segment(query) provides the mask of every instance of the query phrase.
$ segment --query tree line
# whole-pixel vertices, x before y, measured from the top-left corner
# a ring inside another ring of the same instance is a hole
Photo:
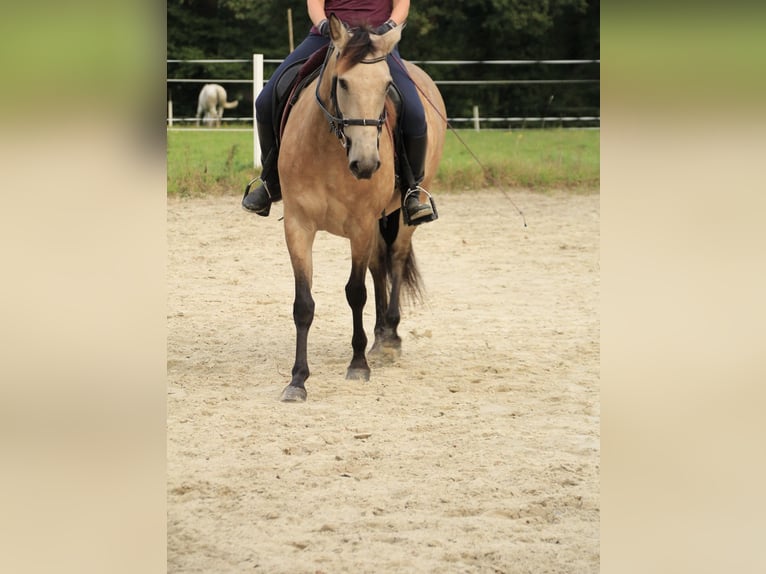
[[[407,25],[400,43],[400,52],[407,60],[534,60],[563,59],[600,60],[599,0],[465,0],[455,3],[431,0],[413,0]],[[167,58],[181,60],[198,59],[251,59],[252,53],[262,53],[266,59],[282,59],[291,49],[287,14],[290,9],[295,45],[303,39],[311,26],[304,0],[167,0]],[[450,117],[470,117],[473,105],[478,105],[482,116],[599,116],[599,103],[598,64],[555,66],[535,64],[531,65],[422,65],[435,80],[577,80],[572,83],[515,84],[509,85],[440,85]],[[246,79],[252,76],[252,64],[206,64],[178,63],[167,66],[167,78],[199,78]],[[201,83],[168,83],[168,97],[173,100],[176,117],[193,117]],[[239,115],[252,116],[252,87],[247,84],[224,84],[231,98],[241,100]],[[266,65],[265,78],[269,77],[276,65]]]

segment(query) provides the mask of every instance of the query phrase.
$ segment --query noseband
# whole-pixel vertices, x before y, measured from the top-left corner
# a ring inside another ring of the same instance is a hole
[[[331,43],[324,63],[322,66],[316,88],[315,95],[317,102],[329,123],[330,131],[333,131],[348,154],[350,146],[349,141],[344,132],[344,127],[351,126],[377,127],[378,144],[382,128],[386,121],[386,110],[385,105],[378,119],[367,119],[345,118],[340,110],[337,98],[337,88],[338,78],[336,74],[332,77],[330,97],[332,106],[335,110],[335,114],[331,113],[325,106],[322,101],[319,94],[319,90],[330,54],[335,50]],[[376,58],[359,60],[359,64],[372,64],[380,62],[386,59],[387,54]]]

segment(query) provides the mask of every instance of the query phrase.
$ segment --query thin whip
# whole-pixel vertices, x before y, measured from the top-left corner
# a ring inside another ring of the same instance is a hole
[[[410,75],[406,68],[398,58],[393,58],[398,65],[410,79],[418,90],[438,115],[466,149],[483,171],[485,177],[489,179],[494,185],[498,187],[505,197],[513,206],[521,217],[525,228],[528,226],[523,211],[515,204],[506,191],[504,185],[496,180],[476,155],[459,135],[455,129],[450,123],[447,118],[443,116],[438,108],[424,91]]]

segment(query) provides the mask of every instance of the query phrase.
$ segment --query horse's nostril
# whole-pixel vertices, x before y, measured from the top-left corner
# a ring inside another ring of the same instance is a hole
[[[359,162],[356,160],[354,160],[350,162],[349,167],[352,172],[353,173],[357,173],[359,168]]]

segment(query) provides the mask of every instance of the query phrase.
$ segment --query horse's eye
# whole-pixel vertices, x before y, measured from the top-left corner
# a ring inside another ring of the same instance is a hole
[[[348,84],[346,80],[341,78],[338,80],[338,84],[342,90],[348,90]]]

